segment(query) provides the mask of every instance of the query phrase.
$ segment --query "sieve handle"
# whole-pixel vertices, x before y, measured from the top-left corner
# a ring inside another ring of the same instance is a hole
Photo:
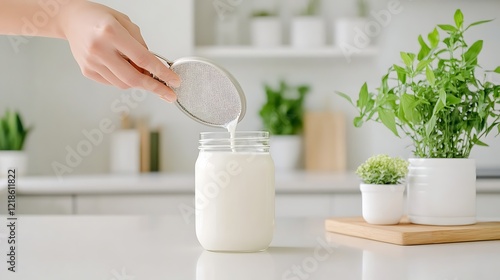
[[[158,58],[162,60],[167,63],[167,64],[170,68],[173,64],[173,62],[166,58],[154,52],[150,52]]]

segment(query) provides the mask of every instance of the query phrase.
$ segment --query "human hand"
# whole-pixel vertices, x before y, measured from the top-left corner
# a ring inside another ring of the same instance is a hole
[[[74,57],[79,65],[84,76],[99,82],[116,86],[122,89],[133,88],[141,88],[155,93],[168,102],[175,102],[176,96],[172,89],[149,75],[150,72],[173,88],[180,86],[180,78],[149,51],[138,26],[131,22],[127,16],[117,11],[103,5],[86,1],[75,1],[66,7],[61,14],[60,21],[61,29],[69,43]]]

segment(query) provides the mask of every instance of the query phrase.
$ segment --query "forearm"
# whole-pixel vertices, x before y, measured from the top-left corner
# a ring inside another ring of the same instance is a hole
[[[22,35],[29,36],[38,36],[60,38],[66,37],[63,32],[60,19],[63,15],[64,11],[70,7],[74,3],[81,0],[0,0],[0,34]]]

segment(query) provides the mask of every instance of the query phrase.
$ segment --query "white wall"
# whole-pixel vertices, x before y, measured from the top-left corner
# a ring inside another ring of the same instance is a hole
[[[17,53],[11,45],[8,37],[2,36],[0,40],[0,113],[6,108],[19,108],[23,113],[27,122],[35,127],[27,142],[27,149],[30,157],[29,170],[31,174],[54,174],[51,165],[54,161],[66,164],[67,147],[75,149],[84,138],[82,130],[90,131],[97,129],[101,121],[106,118],[112,119],[115,125],[119,126],[120,114],[113,110],[113,103],[123,109],[125,103],[120,99],[131,95],[132,90],[125,91],[93,82],[82,76],[66,42],[62,40],[42,38],[27,38],[26,43],[21,44]],[[193,44],[192,19],[192,2],[169,0],[129,1],[107,0],[105,3],[129,15],[134,22],[138,23],[151,50],[174,59],[191,53]],[[149,92],[146,99],[136,104],[136,108],[129,107],[133,116],[150,116],[152,126],[160,126],[164,131],[163,154],[165,170],[188,170],[191,166],[189,160],[177,162],[176,158],[183,158],[186,149],[197,149],[196,139],[198,128],[172,105],[161,100]],[[105,135],[102,143],[93,147],[92,152],[79,164],[73,168],[72,174],[108,172],[109,135]],[[191,139],[192,146],[187,146],[184,139]],[[178,125],[188,127],[183,131],[176,129]]]
[[[365,80],[372,90],[379,86],[379,79],[393,63],[400,63],[399,51],[418,51],[417,36],[422,33],[425,38],[436,24],[453,23],[453,14],[457,8],[462,9],[467,24],[479,20],[496,18],[500,9],[500,1],[453,1],[447,0],[437,1],[423,0],[417,1],[399,0],[402,12],[393,16],[376,40],[380,53],[373,59],[358,58],[349,63],[342,59],[266,59],[220,60],[220,62],[231,70],[241,82],[249,100],[249,114],[242,124],[249,128],[259,128],[260,122],[256,113],[264,100],[262,81],[273,82],[285,77],[291,83],[310,83],[313,87],[313,93],[308,97],[307,108],[312,109],[322,108],[326,99],[335,110],[345,112],[348,117],[348,166],[351,170],[372,154],[383,153],[405,157],[412,156],[409,139],[398,139],[382,125],[370,122],[357,130],[350,124],[355,111],[346,102],[332,93],[337,90],[351,94],[354,99]],[[497,50],[500,49],[500,20],[496,20],[491,23],[471,29],[466,37],[471,43],[479,39],[484,39],[484,47],[479,62],[486,69],[493,69],[500,64],[500,57]],[[209,1],[198,0],[197,18],[212,24],[199,24],[195,27],[204,31],[196,33],[197,43],[203,45],[213,43],[213,33],[210,29],[218,18]],[[500,167],[500,138],[487,137],[486,142],[490,144],[489,148],[475,147],[471,156],[477,159],[478,166]],[[355,1],[323,0],[321,13],[329,22],[341,16],[356,15]],[[270,1],[243,1],[235,12],[244,17],[249,15],[252,9],[271,6]],[[276,0],[274,5],[285,11],[284,23],[294,5],[304,0]],[[370,12],[379,12],[387,9],[388,0],[371,0],[370,5]],[[240,40],[244,43],[248,43],[248,22],[243,20]],[[332,32],[329,25],[328,36]],[[495,81],[500,83],[500,75]],[[327,41],[332,42],[331,35]]]
[[[112,110],[112,104],[124,96],[130,96],[132,91],[123,91],[95,83],[82,77],[65,41],[31,37],[28,44],[22,45],[19,53],[15,53],[7,37],[1,36],[0,44],[0,112],[9,107],[19,108],[24,114],[27,122],[36,126],[26,145],[30,156],[30,174],[53,174],[51,163],[55,161],[64,162],[68,145],[73,148],[83,139],[82,130],[96,129],[103,118],[109,118],[119,125],[119,115]],[[458,7],[463,10],[467,22],[488,18],[496,18],[500,9],[500,1],[405,1],[401,0],[403,12],[393,17],[378,41],[380,53],[377,57],[368,59],[356,59],[349,63],[342,59],[240,59],[227,59],[218,61],[233,73],[240,82],[246,93],[248,104],[247,114],[240,126],[241,130],[261,129],[261,124],[257,113],[264,100],[262,82],[274,83],[283,77],[293,84],[310,83],[314,88],[306,104],[309,109],[321,108],[326,101],[336,110],[342,111],[352,118],[355,111],[332,93],[337,89],[355,95],[364,81],[368,82],[371,88],[378,86],[378,78],[393,63],[399,62],[399,50],[416,51],[418,34],[426,33],[437,23],[451,23],[454,10]],[[157,0],[149,2],[108,0],[106,3],[129,14],[141,27],[150,48],[166,56],[174,58],[191,53],[193,44],[191,1],[163,1]],[[191,172],[197,155],[197,140],[199,132],[213,129],[197,124],[185,116],[176,108],[151,94],[130,111],[135,116],[149,116],[153,125],[161,127],[164,132],[162,158],[165,172]],[[379,153],[407,156],[411,153],[406,147],[408,141],[398,139],[376,124],[369,124],[360,129],[354,129],[348,121],[348,164],[351,169],[372,154]],[[497,52],[500,47],[500,19],[490,24],[479,27],[470,32],[470,40],[481,38],[486,41],[480,62],[486,69],[500,65],[500,57]],[[73,170],[74,174],[108,172],[109,135]],[[197,21],[196,41],[201,44],[210,42],[211,26],[216,18],[211,1],[197,0],[197,4],[205,3],[197,8],[196,19],[204,20],[202,25]],[[472,155],[478,159],[478,165],[500,166],[500,138],[487,140],[493,146],[489,149],[477,148]],[[355,13],[352,1],[324,0],[322,13],[330,19],[343,15]],[[372,2],[372,10],[379,11],[386,6],[387,1],[377,0]],[[244,14],[250,10],[252,1],[243,1],[237,12]],[[167,19],[173,19],[178,24],[166,26]],[[243,40],[248,40],[245,36],[247,30],[242,30]]]

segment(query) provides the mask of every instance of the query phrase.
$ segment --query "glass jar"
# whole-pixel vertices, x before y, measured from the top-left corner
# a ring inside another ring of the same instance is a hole
[[[269,152],[269,133],[260,131],[254,132],[235,132],[233,139],[228,132],[205,132],[200,134],[200,150],[195,169],[196,234],[200,243],[206,250],[215,251],[255,252],[267,249],[273,237],[274,225],[274,215],[275,177],[274,164]]]

